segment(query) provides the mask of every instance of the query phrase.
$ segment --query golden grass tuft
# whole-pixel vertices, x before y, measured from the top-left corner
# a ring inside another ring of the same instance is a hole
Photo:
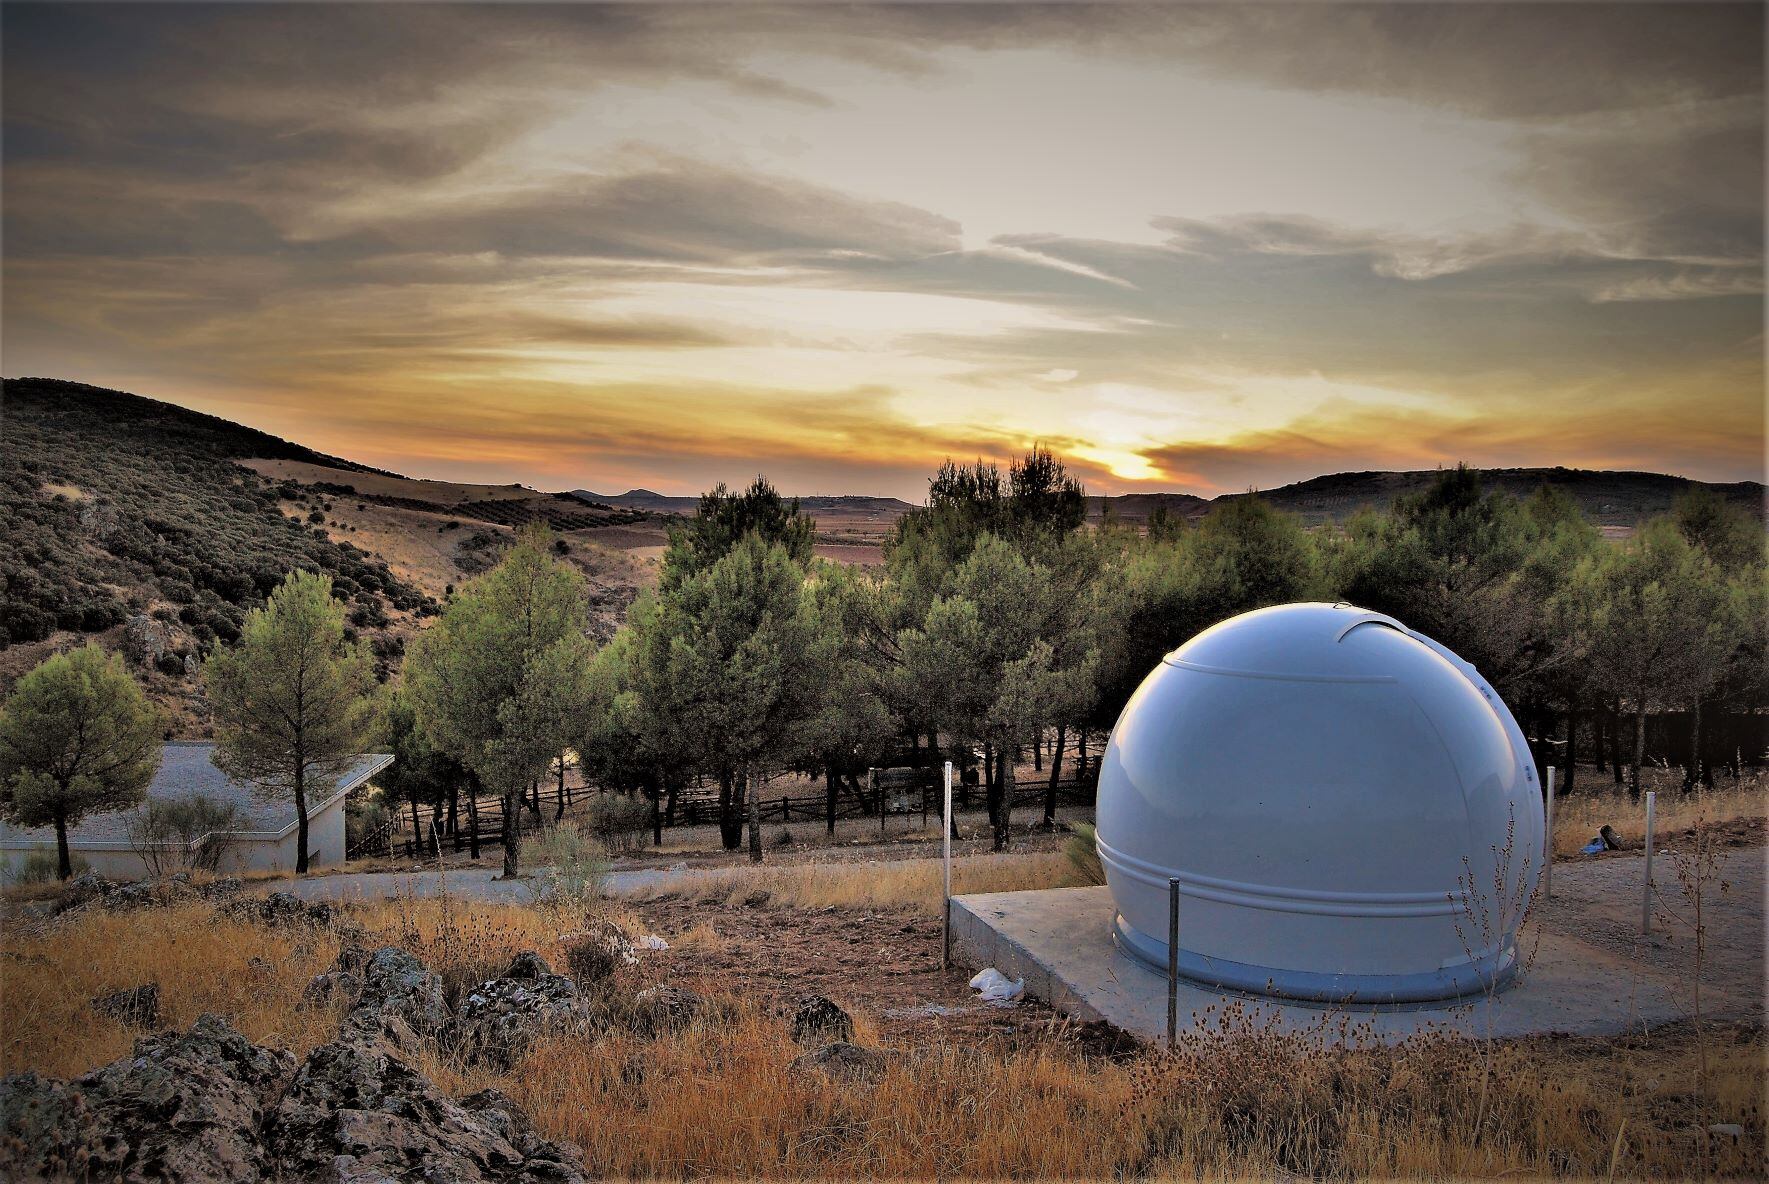
[[[0,949],[0,995],[5,1011],[4,1037],[0,1044],[0,1070],[9,1073],[29,1068],[55,1077],[75,1076],[130,1053],[137,1032],[91,1009],[91,999],[150,982],[159,984],[161,1027],[186,1028],[205,1012],[223,1015],[254,1042],[302,1052],[335,1036],[339,1017],[329,1011],[300,1007],[304,986],[336,958],[338,940],[324,931],[275,930],[216,914],[206,903],[120,912],[87,911],[29,933],[9,934]],[[269,965],[267,971],[253,966],[253,957]]]
[[[935,858],[887,864],[836,862],[722,869],[686,880],[662,884],[623,894],[632,899],[686,899],[725,905],[752,903],[797,908],[905,909],[938,916],[941,902],[941,862]],[[954,894],[1012,891],[1056,887],[1071,883],[1071,866],[1060,851],[1025,854],[979,855],[953,859]]]
[[[1648,770],[1642,782],[1644,790],[1657,790],[1654,825],[1660,837],[1693,827],[1700,820],[1711,826],[1743,818],[1759,818],[1769,814],[1769,786],[1762,771],[1737,780],[1721,775],[1713,788],[1682,789],[1682,770]],[[1610,824],[1625,843],[1644,843],[1644,802],[1633,800],[1626,788],[1616,788],[1609,775],[1581,765],[1574,793],[1557,793],[1554,842],[1556,857],[1575,855],[1596,836],[1601,825]]]

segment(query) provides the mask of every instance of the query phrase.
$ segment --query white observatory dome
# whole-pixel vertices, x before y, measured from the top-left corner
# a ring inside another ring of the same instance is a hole
[[[1506,706],[1475,669],[1439,644],[1380,614],[1344,605],[1294,604],[1245,613],[1202,632],[1165,658],[1130,697],[1113,732],[1099,775],[1097,843],[1117,911],[1116,938],[1131,953],[1166,973],[1170,877],[1179,879],[1179,971],[1207,985],[1309,1000],[1391,1004],[1453,998],[1505,985],[1516,968],[1515,933],[1540,871],[1544,806],[1525,739]]]

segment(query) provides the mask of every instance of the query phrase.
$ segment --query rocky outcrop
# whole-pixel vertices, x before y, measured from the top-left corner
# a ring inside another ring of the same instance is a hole
[[[278,891],[261,896],[256,894],[231,896],[220,905],[220,911],[229,917],[255,922],[274,928],[328,928],[355,938],[360,932],[360,927],[347,918],[340,907],[326,901],[305,901],[291,893]]]
[[[885,1054],[839,1040],[802,1055],[789,1062],[788,1069],[797,1072],[817,1071],[842,1080],[872,1081],[882,1074],[888,1062]]]
[[[82,909],[96,908],[112,911],[167,906],[198,900],[228,902],[238,895],[242,885],[237,877],[222,877],[199,885],[188,873],[180,872],[166,877],[126,882],[113,881],[95,872],[88,871],[70,879],[56,900],[53,912],[59,914]]]
[[[169,625],[145,614],[137,614],[129,617],[125,623],[122,641],[122,650],[129,660],[140,666],[153,666],[174,646],[174,633]]]
[[[329,970],[311,979],[304,993],[306,1001],[324,1006],[341,1005],[348,1012],[341,1028],[346,1039],[383,1038],[400,1048],[412,1049],[420,1039],[440,1036],[450,1019],[441,980],[415,957],[396,947],[386,947],[370,952],[359,946],[346,945]]]
[[[457,1016],[445,1035],[445,1043],[472,1058],[507,1068],[539,1037],[584,1030],[591,1024],[589,1003],[574,979],[557,974],[537,953],[527,952],[517,955],[503,977],[481,983],[462,1000]]]
[[[254,1046],[218,1017],[204,1016],[188,1033],[164,1033],[137,1041],[133,1055],[68,1084],[25,1074],[0,1080],[0,1180],[168,1181],[177,1184],[272,1181],[409,1182],[464,1184],[573,1184],[583,1179],[580,1154],[537,1135],[522,1112],[505,1095],[487,1090],[457,1103],[441,1091],[388,1039],[348,1025],[343,1039],[317,1048],[298,1064],[290,1054]],[[402,1025],[414,1011],[401,1003],[428,996],[427,986],[402,994],[389,990],[384,1007]],[[404,967],[375,967],[369,958],[367,979],[404,978]]]
[[[790,1018],[790,1026],[793,1039],[801,1043],[818,1043],[832,1041],[852,1041],[854,1034],[852,1019],[846,1011],[826,996],[813,994],[800,997]]]
[[[0,1114],[6,1130],[0,1141],[0,1177],[23,1179],[89,1178],[125,1181],[258,1181],[271,1166],[260,1135],[267,1113],[295,1066],[292,1055],[254,1046],[219,1017],[203,1016],[187,1033],[162,1033],[137,1040],[133,1055],[66,1085],[26,1075],[0,1081]]]
[[[92,1000],[92,1010],[128,1025],[151,1028],[157,1025],[159,1013],[159,986],[151,982],[97,997]]]
[[[585,987],[601,982],[622,968],[636,965],[638,961],[635,946],[627,934],[611,921],[598,919],[582,930],[563,936],[559,941],[565,953],[567,967],[572,977]]]
[[[382,1040],[357,1040],[324,1045],[310,1054],[277,1104],[266,1140],[282,1172],[290,1179],[353,1182],[411,1181],[492,1182],[564,1184],[582,1180],[581,1158],[574,1150],[536,1136],[519,1110],[505,1096],[489,1090],[458,1103],[437,1089],[418,1069]]]
[[[668,984],[642,990],[633,999],[634,1026],[642,1035],[653,1036],[684,1029],[703,1013],[707,1003],[698,993]]]

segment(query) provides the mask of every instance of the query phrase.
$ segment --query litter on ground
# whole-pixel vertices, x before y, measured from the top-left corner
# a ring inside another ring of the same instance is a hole
[[[979,991],[979,1000],[1001,1006],[1015,1006],[1024,992],[1024,980],[1010,980],[996,968],[990,967],[978,973],[970,982],[970,987]]]

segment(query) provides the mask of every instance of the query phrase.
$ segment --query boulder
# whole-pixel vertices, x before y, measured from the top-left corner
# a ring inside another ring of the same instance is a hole
[[[264,1118],[295,1065],[290,1054],[255,1047],[218,1016],[204,1016],[186,1033],[162,1033],[138,1039],[132,1055],[67,1084],[42,1081],[29,1074],[0,1082],[0,1112],[6,1131],[0,1139],[0,1178],[23,1179],[74,1177],[123,1181],[257,1181],[273,1171],[259,1137]]]
[[[150,1028],[157,1024],[159,1013],[159,988],[157,983],[149,982],[135,987],[120,990],[92,999],[93,1010],[129,1025]]]
[[[483,982],[468,993],[446,1035],[445,1043],[470,1057],[507,1068],[539,1037],[586,1029],[591,1021],[589,1004],[574,979],[557,974],[535,953],[518,954],[503,977]]]
[[[387,1181],[536,1184],[572,1184],[583,1179],[581,1159],[574,1150],[536,1136],[521,1113],[504,1095],[488,1090],[457,1104],[384,1042],[359,1040],[322,1045],[308,1056],[278,1104],[268,1128],[267,1149],[287,1179],[379,1184]]]
[[[73,1084],[39,1077],[29,1072],[0,1079],[0,1179],[33,1180],[83,1179],[92,1174],[90,1165],[104,1157],[99,1120],[88,1105],[85,1095]]]
[[[173,643],[173,633],[169,625],[145,614],[137,614],[129,617],[125,623],[122,644],[123,652],[130,661],[142,666],[152,666],[169,651]]]
[[[408,1030],[420,1038],[439,1035],[450,1021],[441,979],[410,954],[395,947],[384,947],[367,956],[360,968],[362,987],[345,1025],[346,1032],[385,1033],[402,1045],[409,1046]],[[352,953],[347,948],[341,959]]]
[[[560,940],[564,949],[568,970],[579,983],[586,986],[603,981],[622,968],[636,965],[638,961],[634,945],[626,933],[611,921],[598,919],[582,930],[563,936]]]
[[[222,913],[235,919],[250,921],[281,929],[297,928],[328,929],[343,935],[347,941],[355,941],[363,935],[360,925],[348,918],[340,907],[326,901],[305,901],[289,892],[277,891],[262,896],[254,894],[232,895],[223,899],[219,907]]]
[[[119,888],[116,883],[93,871],[85,871],[69,879],[61,891],[57,900],[55,911],[59,913],[102,903]]]
[[[839,1040],[804,1054],[789,1062],[789,1069],[796,1072],[818,1071],[839,1079],[871,1082],[881,1074],[887,1063],[886,1054]]]
[[[666,1032],[679,1031],[690,1025],[705,1009],[705,1000],[695,992],[681,987],[664,985],[639,991],[634,998],[635,1027],[643,1034],[653,1036]]]
[[[852,1019],[847,1012],[826,996],[813,994],[800,997],[790,1019],[791,1032],[794,1040],[806,1044],[833,1041],[852,1041],[854,1034]]]

